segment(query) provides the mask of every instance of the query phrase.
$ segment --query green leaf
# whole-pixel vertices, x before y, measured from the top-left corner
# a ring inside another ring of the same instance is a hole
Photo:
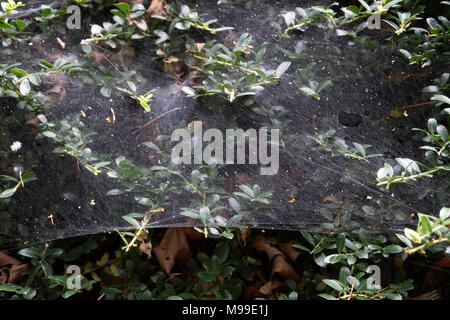
[[[182,89],[182,91],[186,93],[189,96],[195,96],[195,92],[194,89],[191,88],[186,86],[183,86]]]
[[[276,77],[281,77],[281,75],[285,73],[291,64],[291,62],[282,62],[278,67],[275,72]]]
[[[448,139],[448,132],[444,125],[438,125],[436,129],[436,130],[438,134],[439,135],[440,135],[442,140],[445,141]]]
[[[440,27],[439,23],[433,18],[432,19],[431,17],[426,19],[427,24],[429,25],[431,29],[439,29]]]
[[[302,236],[306,239],[305,240],[313,246],[315,246],[315,242],[314,239],[311,234],[305,231],[301,231]]]
[[[430,118],[429,120],[428,118],[427,125],[428,131],[433,134],[434,133],[436,132],[437,124],[437,123],[436,119],[432,118]]]
[[[412,55],[409,51],[402,49],[399,50],[400,52],[401,53],[407,58],[409,59],[413,56]]]
[[[199,215],[202,222],[206,225],[210,218],[210,209],[207,207],[202,207],[199,211]]]
[[[46,261],[42,261],[41,263],[41,267],[43,271],[45,276],[47,277],[52,275],[53,273],[53,269],[51,265]]]
[[[249,196],[253,198],[255,197],[254,192],[251,188],[246,185],[239,185],[238,187]]]
[[[199,214],[195,212],[191,211],[183,211],[179,214],[195,219],[199,219]]]
[[[169,39],[169,35],[165,32],[161,30],[157,29],[153,31],[155,35],[159,36],[158,37],[157,41],[154,43],[158,44],[163,42]]]
[[[383,248],[383,252],[384,252],[388,254],[399,253],[403,251],[402,247],[401,247],[397,245],[389,245]]]
[[[32,248],[23,248],[25,249],[21,249],[18,253],[19,254],[26,257],[33,258],[39,258],[40,256],[39,252]]]
[[[322,293],[317,295],[325,299],[330,300],[338,300],[337,298],[329,294]]]
[[[347,258],[347,262],[349,265],[353,265],[357,260],[357,258],[353,255],[349,255]]]
[[[422,231],[429,235],[431,235],[432,231],[432,227],[428,217],[425,215],[419,215],[420,219],[419,222],[420,226],[422,229]]]
[[[108,294],[113,295],[121,294],[122,292],[123,291],[117,288],[105,288],[101,290],[100,293]]]
[[[229,254],[229,243],[225,241],[220,243],[215,247],[214,254],[218,259],[220,264],[224,263],[227,259]]]
[[[22,69],[18,68],[14,68],[10,69],[10,71],[11,73],[21,77],[22,76],[24,76],[28,74],[28,72]]]
[[[23,21],[18,19],[15,22],[15,23],[19,31],[23,31],[25,29],[26,25],[27,24]]]
[[[0,195],[0,198],[8,198],[12,196],[16,191],[16,189],[15,188],[5,189]]]
[[[332,255],[326,256],[326,258],[324,260],[325,263],[334,264],[340,262],[343,258],[347,258],[346,257],[345,255],[333,254]]]
[[[21,95],[25,96],[29,94],[31,90],[30,84],[28,80],[26,79],[25,79],[20,83],[20,87],[19,87]]]
[[[440,101],[446,104],[449,104],[450,106],[450,98],[444,95],[440,95],[441,94],[437,95],[434,95],[431,99],[431,100],[435,100]]]
[[[102,87],[100,90],[100,93],[105,97],[110,97],[111,93],[111,88],[106,87]]]
[[[108,263],[109,259],[109,253],[105,252],[107,253],[104,253],[99,261],[96,261],[97,266],[101,267],[105,266]]]
[[[306,95],[311,96],[315,96],[316,94],[316,92],[312,89],[308,87],[304,86],[302,87],[300,87],[299,90]]]
[[[241,208],[239,204],[236,200],[237,199],[231,198],[229,199],[228,200],[228,201],[231,207],[235,212],[239,213],[241,212]]]
[[[223,232],[221,236],[231,240],[232,239],[234,238],[234,234],[230,232]]]
[[[323,279],[322,281],[329,286],[334,289],[340,292],[341,291],[344,289],[343,284],[337,280],[331,279]]]
[[[126,216],[122,216],[122,218],[130,224],[137,228],[140,228],[140,224],[134,217],[127,215]]]
[[[4,284],[0,284],[0,292],[2,291],[9,292],[13,292],[18,294],[24,289],[18,285],[11,283],[8,283]]]
[[[439,92],[439,90],[440,90],[438,86],[432,85],[433,86],[428,86],[422,89],[422,92],[428,93]]]
[[[408,238],[401,234],[396,234],[397,237],[405,244],[410,248],[414,247],[413,246],[412,243]]]
[[[57,135],[54,133],[50,131],[45,131],[41,133],[43,134],[41,135],[43,135],[49,138],[56,138]]]
[[[342,253],[343,248],[344,250],[345,244],[345,240],[346,238],[344,233],[341,233],[337,236],[336,241],[337,249],[338,253]]]
[[[371,12],[371,9],[369,5],[363,0],[358,0],[365,8],[368,12]]]
[[[64,291],[61,295],[64,299],[66,299],[70,297],[75,294],[80,292],[79,290],[71,289],[73,290],[68,290]]]
[[[417,163],[414,161],[410,159],[404,158],[396,158],[396,160],[408,173],[413,174],[411,173],[416,172],[420,173],[420,169]]]
[[[115,49],[117,46],[116,42],[115,42],[112,40],[106,40],[105,42],[110,48]]]
[[[105,194],[109,196],[110,195],[118,195],[123,194],[126,192],[123,190],[117,189],[113,189],[109,191]]]
[[[317,254],[317,253],[313,255],[314,260],[317,265],[323,268],[327,266],[327,263],[325,261],[325,256],[322,251],[321,253]]]
[[[306,247],[299,244],[293,244],[292,247],[308,252],[310,252],[310,249],[306,248]]]
[[[131,81],[127,81],[127,84],[132,91],[135,92],[136,92],[137,88],[135,84],[133,84],[135,83]]]
[[[40,76],[36,74],[30,74],[28,78],[31,83],[36,86],[39,86],[42,82],[42,80]]]
[[[212,272],[206,271],[202,272],[199,272],[198,274],[198,278],[203,282],[211,282],[215,280],[216,279],[216,275]]]
[[[149,141],[145,142],[142,144],[158,152],[161,151],[159,147],[151,142],[147,142]]]
[[[116,7],[124,13],[127,14],[131,13],[130,12],[130,8],[129,4],[121,2],[119,3],[114,4],[115,8]]]
[[[286,25],[289,26],[293,24],[294,24],[295,18],[296,15],[294,11],[291,11],[287,12],[283,15]]]
[[[440,210],[439,217],[443,220],[445,220],[449,218],[450,216],[450,208],[446,207],[444,207]]]
[[[421,243],[420,235],[415,231],[411,229],[407,228],[405,228],[404,231],[406,237],[416,243]]]
[[[356,278],[352,276],[348,276],[346,279],[347,283],[350,283],[348,284],[352,285],[357,288],[360,284],[360,283]]]
[[[91,33],[92,35],[96,35],[101,34],[102,30],[103,30],[102,27],[96,24],[95,24],[93,25],[92,25],[91,29]]]

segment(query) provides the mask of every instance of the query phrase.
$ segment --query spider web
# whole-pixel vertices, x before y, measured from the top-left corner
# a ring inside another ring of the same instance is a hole
[[[1,49],[0,63],[20,63],[23,70],[36,71],[40,58],[53,62],[63,55],[70,61],[82,61],[85,70],[90,68],[125,78],[131,73],[143,89],[155,89],[150,113],[146,113],[137,103],[121,92],[115,92],[109,97],[102,96],[98,84],[88,81],[88,72],[44,81],[44,91],[55,87],[66,92],[63,100],[59,94],[43,112],[49,121],[69,120],[84,132],[96,132],[89,147],[92,153],[114,162],[115,157],[124,156],[142,169],[157,165],[169,166],[189,178],[193,171],[208,172],[204,165],[178,165],[162,163],[142,144],[148,140],[170,154],[169,137],[175,129],[188,127],[192,121],[202,121],[203,129],[216,128],[224,132],[227,128],[281,129],[280,166],[278,173],[272,176],[260,176],[258,165],[225,165],[218,167],[215,183],[223,208],[215,213],[230,219],[238,213],[230,207],[230,198],[238,198],[233,192],[240,191],[237,184],[257,185],[264,191],[272,191],[269,203],[251,203],[252,210],[236,225],[266,229],[291,230],[315,229],[330,232],[350,231],[363,229],[390,235],[417,222],[411,213],[436,213],[448,199],[448,178],[440,176],[434,179],[421,179],[420,183],[392,185],[390,190],[377,186],[376,172],[385,162],[395,165],[395,157],[422,158],[420,136],[411,132],[412,127],[424,127],[424,119],[431,115],[431,110],[412,110],[410,116],[392,119],[387,116],[391,110],[402,105],[424,100],[419,91],[434,77],[422,77],[423,71],[408,65],[394,49],[380,39],[383,46],[367,46],[335,35],[329,31],[312,28],[303,33],[293,33],[290,39],[283,39],[273,23],[283,24],[280,12],[293,9],[297,6],[307,7],[320,2],[244,1],[227,1],[220,2],[198,1],[195,7],[199,13],[218,20],[218,25],[234,27],[233,34],[250,33],[257,47],[266,46],[265,68],[274,68],[285,60],[293,62],[279,83],[266,87],[251,98],[238,100],[232,104],[222,97],[188,98],[181,88],[185,83],[164,70],[156,58],[154,39],[129,41],[134,55],[124,64],[108,57],[101,64],[87,63],[80,48],[80,40],[89,37],[90,26],[83,20],[82,30],[52,29],[38,42],[24,43]],[[107,191],[120,187],[119,183],[104,173],[95,175],[69,156],[62,157],[52,152],[56,145],[47,139],[36,140],[34,136],[12,128],[9,132],[10,142],[18,140],[24,144],[21,152],[33,152],[37,164],[32,168],[39,180],[28,183],[14,195],[8,208],[0,216],[1,229],[0,247],[9,248],[33,243],[116,230],[131,230],[135,228],[121,217],[134,212],[145,212],[148,208],[138,203],[133,193],[107,196]],[[153,215],[148,227],[195,226],[202,227],[202,223],[182,215],[183,208],[192,206],[193,192],[180,187],[171,189],[173,181],[165,181],[168,190],[164,195],[162,205],[165,211]],[[333,137],[346,144],[349,150],[354,148],[354,143],[372,146],[366,152],[380,156],[360,159],[322,147],[313,138],[331,130],[335,131]],[[329,79],[333,84],[320,92],[320,100],[302,94],[298,88],[313,80],[322,83]],[[15,102],[2,98],[3,120],[15,119],[7,128],[24,127],[25,118],[14,118]],[[63,1],[30,1],[18,15],[21,19],[37,15],[37,9],[44,4],[57,8]],[[232,33],[212,35],[198,31],[196,37],[203,40],[225,41]],[[402,84],[391,80],[399,69],[409,76]],[[136,129],[162,114],[153,124],[133,135]],[[107,9],[102,16],[94,16],[92,21],[109,21]],[[92,45],[93,50],[107,57],[106,50],[100,45]],[[59,48],[57,37],[66,43],[66,49]],[[146,196],[152,200],[155,196],[150,191]]]

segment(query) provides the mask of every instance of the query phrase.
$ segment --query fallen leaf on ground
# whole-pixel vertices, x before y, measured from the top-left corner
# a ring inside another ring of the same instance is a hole
[[[186,66],[184,62],[176,57],[172,56],[170,56],[164,59],[164,71],[169,73],[176,77],[181,79],[186,72],[187,67]]]
[[[294,244],[298,244],[298,242],[294,241],[290,241],[292,242],[287,243],[282,246],[282,248],[284,252],[291,261],[295,262],[297,258],[300,254],[292,245]]]
[[[322,201],[325,202],[327,201],[338,202],[333,194],[331,194],[329,195],[325,197],[324,197]]]
[[[250,231],[248,227],[247,228],[246,225],[244,230],[241,234],[241,239],[244,245],[245,246],[246,246],[247,236],[247,235]]]
[[[403,259],[402,254],[396,254],[394,257],[394,264],[395,268],[400,269],[403,267]]]
[[[297,274],[293,268],[286,260],[284,256],[279,255],[275,256],[275,257],[272,262],[272,271],[271,278],[275,275],[277,274],[286,279],[292,279],[296,281],[296,282],[300,281],[300,277]]]
[[[253,298],[258,297],[262,295],[262,294],[259,289],[260,287],[261,289],[261,284],[258,280],[258,282],[252,284],[245,287],[243,295],[243,299],[246,300],[255,299]]]
[[[184,232],[189,241],[199,241],[203,239],[203,238],[202,234],[193,228],[189,227],[184,227],[186,228],[181,228]]]
[[[402,84],[405,80],[409,78],[412,75],[405,74],[407,73],[398,69],[393,69],[391,73],[388,75],[388,79],[392,82],[398,85]]]
[[[150,238],[149,240],[148,235],[149,234],[145,233],[137,238],[141,242],[139,246],[139,250],[148,256],[148,258],[149,260],[152,256],[151,252],[152,248],[152,244]]]
[[[434,264],[436,266],[444,268],[450,268],[450,256],[445,256],[447,257],[444,257],[439,261]]]
[[[279,281],[269,281],[263,286],[259,288],[259,292],[263,294],[264,295],[268,295],[272,294],[273,291],[282,286],[283,286],[283,283]]]
[[[268,256],[269,261],[272,261],[275,256],[280,255],[284,256],[284,254],[278,249],[271,245],[271,243],[264,236],[260,235],[258,235],[255,239],[252,245],[257,251],[261,251],[265,252]]]
[[[232,177],[231,177],[224,179],[224,188],[226,191],[231,193],[233,190],[237,185],[246,184],[250,177],[248,174],[244,173],[237,173],[237,174]]]
[[[272,262],[272,270],[270,280],[277,274],[283,278],[290,278],[296,281],[300,281],[300,278],[291,265],[286,261],[286,257],[283,252],[276,248],[265,238],[261,235],[259,235],[252,244],[252,245],[256,250],[265,252],[268,256],[269,261]]]
[[[425,293],[416,297],[408,298],[405,299],[407,300],[439,300],[441,299],[439,294],[437,290],[433,290],[433,291]]]
[[[147,20],[151,19],[151,15],[154,14],[161,15],[162,12],[166,6],[166,4],[165,0],[152,0],[152,1],[149,7],[146,12],[146,18]]]
[[[168,228],[163,237],[160,243],[154,250],[155,255],[163,271],[170,273],[176,262],[180,263],[184,265],[188,262],[191,257],[191,252],[190,248],[185,231],[181,228]]]
[[[31,119],[30,119],[25,122],[25,126],[27,130],[26,133],[36,135],[38,132],[39,134],[39,126],[38,126],[40,122],[38,118],[33,118]]]
[[[135,54],[133,47],[131,47],[129,43],[128,43],[124,46],[118,51],[111,55],[110,61],[113,62],[118,62],[124,67],[128,66],[130,61],[132,60]]]
[[[44,80],[44,84],[48,86],[51,86],[51,88],[45,91],[45,101],[50,101],[50,102],[56,99],[57,101],[62,102],[66,99],[65,76],[60,74],[52,74]]]
[[[20,261],[1,252],[0,253],[0,284],[12,283],[19,279],[22,271],[28,268],[28,264],[22,264]]]

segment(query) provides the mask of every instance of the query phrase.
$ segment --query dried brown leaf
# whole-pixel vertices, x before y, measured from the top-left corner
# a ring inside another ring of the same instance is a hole
[[[440,300],[441,298],[439,293],[437,290],[433,290],[433,291],[425,293],[416,297],[408,298],[406,299],[409,300]]]
[[[292,242],[287,243],[282,246],[283,250],[286,255],[291,261],[295,262],[300,253],[291,245],[296,244],[298,244],[298,242],[294,241],[290,241]]]
[[[149,260],[152,256],[151,252],[152,248],[152,244],[150,239],[149,238],[147,233],[145,233],[138,237],[139,242],[140,240],[139,250],[148,256],[148,258]]]
[[[439,261],[435,263],[435,267],[436,266],[444,268],[450,268],[450,256],[445,256],[447,257],[444,257]]]
[[[203,237],[201,233],[196,230],[195,229],[195,228],[186,227],[181,229],[183,230],[183,231],[188,239],[188,240],[193,241],[199,241],[203,239]]]
[[[45,101],[50,101],[50,102],[56,99],[57,101],[61,102],[65,100],[66,98],[65,80],[65,76],[60,74],[52,74],[44,80],[44,84],[47,86],[51,86],[51,88],[45,91]]]
[[[28,268],[28,264],[23,264],[18,260],[10,256],[0,252],[0,284],[8,283],[12,283],[19,279],[22,271]]]
[[[252,245],[256,250],[265,252],[268,256],[269,261],[272,261],[275,256],[280,255],[284,256],[284,254],[278,249],[272,246],[268,240],[263,236],[262,235],[258,235],[255,239]]]
[[[154,250],[155,255],[163,271],[170,273],[176,262],[180,263],[184,265],[188,262],[191,257],[191,252],[186,235],[183,228],[168,228],[163,237],[160,243]]]
[[[274,275],[278,275],[284,278],[290,278],[296,281],[300,281],[300,278],[295,271],[291,265],[286,261],[286,257],[283,252],[273,246],[266,238],[261,235],[258,235],[252,244],[252,245],[256,250],[265,252],[272,263],[272,267],[271,278],[272,279]]]
[[[283,283],[279,281],[270,281],[266,283],[266,284],[259,288],[259,292],[264,295],[268,295],[272,294],[273,291],[282,286],[283,286]]]
[[[232,177],[224,179],[224,188],[226,191],[231,193],[233,190],[237,185],[246,184],[250,177],[248,174],[244,173],[238,173]]]
[[[166,4],[165,0],[152,0],[152,1],[149,7],[146,12],[146,18],[147,20],[151,19],[151,15],[154,14],[161,15],[161,14],[166,6]]]
[[[333,194],[331,194],[329,195],[325,197],[324,197],[322,201],[324,202],[329,201],[335,202],[339,203],[338,202]]]
[[[300,278],[293,268],[286,260],[284,256],[278,255],[276,256],[275,256],[272,262],[272,271],[271,278],[275,275],[277,274],[286,279],[292,279],[298,282]]]

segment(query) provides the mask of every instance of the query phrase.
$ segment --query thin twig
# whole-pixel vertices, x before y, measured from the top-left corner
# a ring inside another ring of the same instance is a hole
[[[133,132],[132,133],[133,135],[139,132],[143,129],[147,127],[159,119],[172,112],[181,109],[178,107],[173,109],[172,109],[158,116],[139,128]]]
[[[355,281],[352,281],[352,285],[351,290],[349,295],[348,300],[351,300],[354,288]]]
[[[417,107],[423,106],[426,105],[435,104],[439,102],[437,101],[426,101],[428,102],[417,103],[419,104],[408,105],[403,107],[392,109],[394,110],[403,111]],[[385,121],[388,119],[389,115],[387,115],[377,120],[377,122]]]
[[[426,101],[428,102],[424,102],[412,105],[409,105],[402,108],[401,109],[405,110],[425,105],[434,104],[438,102],[436,101]]]

